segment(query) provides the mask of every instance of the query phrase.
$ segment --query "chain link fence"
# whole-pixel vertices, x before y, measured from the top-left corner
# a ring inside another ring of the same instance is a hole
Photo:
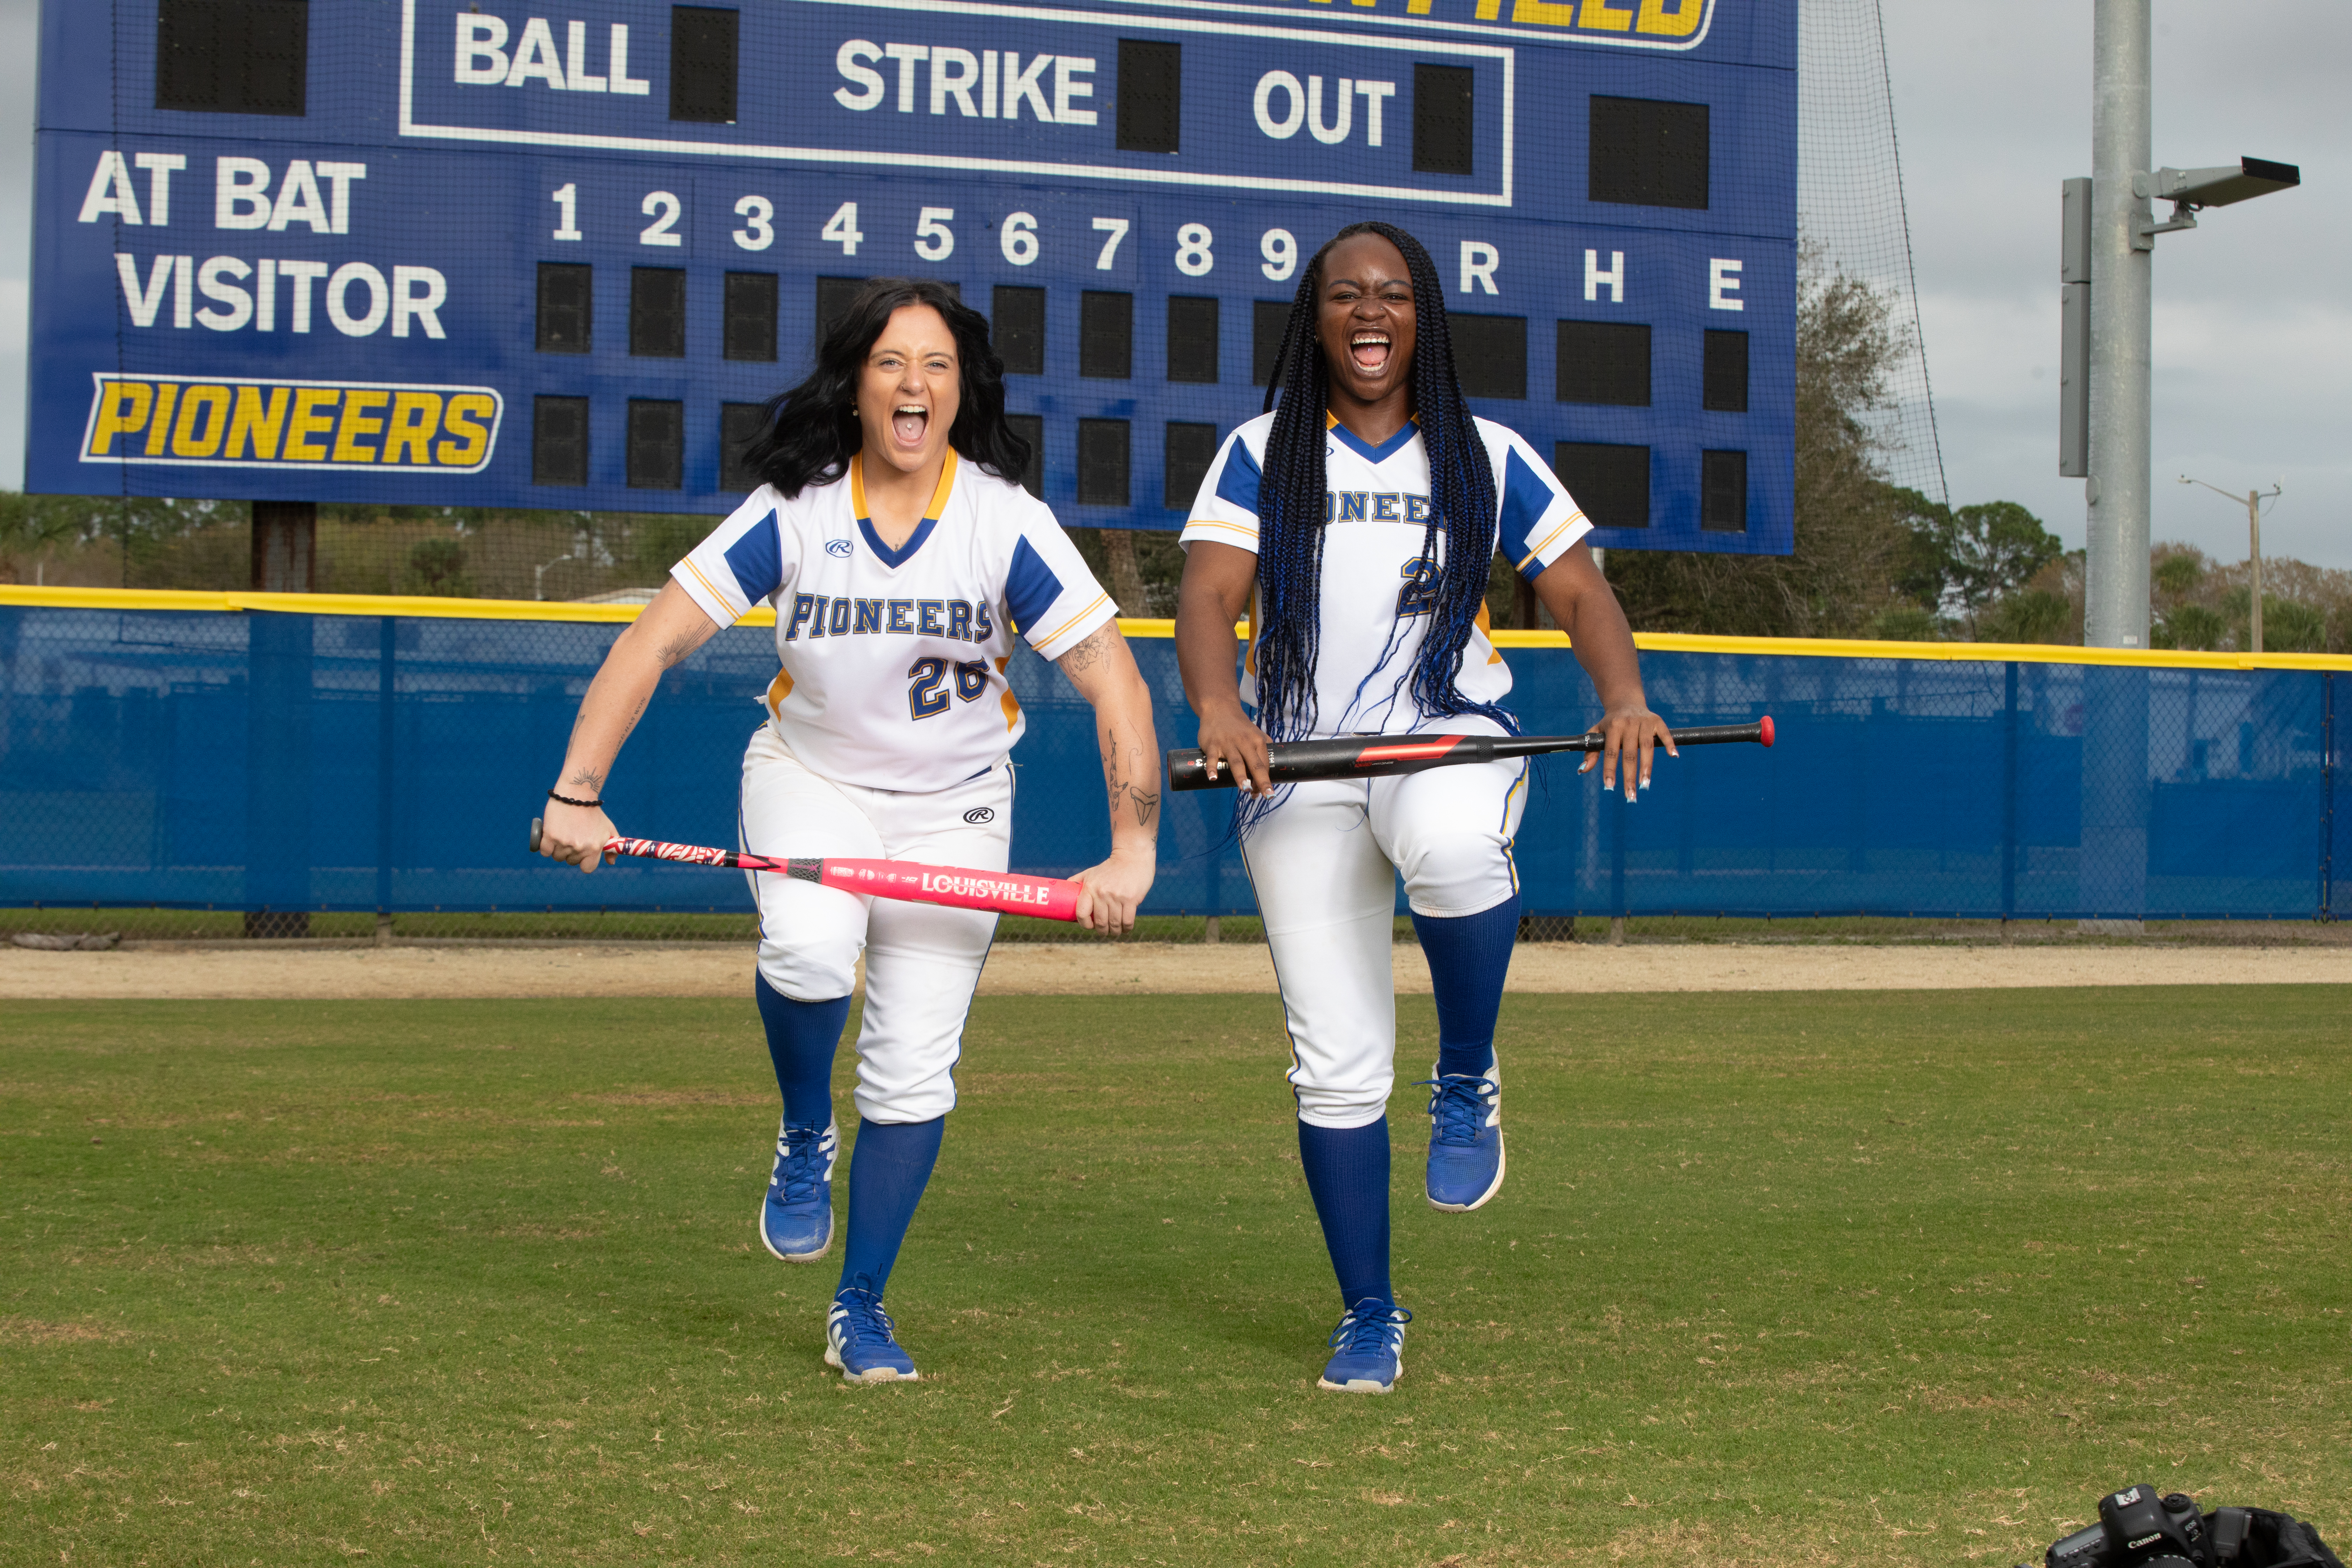
[[[585,877],[526,853],[527,826],[557,768],[580,697],[619,627],[614,622],[0,607],[0,930],[208,939],[747,941],[753,926],[740,874],[630,860]],[[1987,659],[1803,657],[1652,649],[1643,663],[1653,705],[1677,724],[1777,717],[1778,748],[1717,747],[1663,763],[1639,805],[1605,795],[1566,757],[1537,764],[1516,849],[1530,940],[1560,940],[1575,917],[2325,918],[2333,911],[2332,868],[2352,845],[2352,812],[2338,812],[2337,659],[2251,670],[2210,655],[2117,667]],[[731,847],[740,754],[775,665],[771,629],[725,631],[667,677],[604,794],[625,832]],[[1009,669],[1030,726],[1015,754],[1014,868],[1065,877],[1102,858],[1108,845],[1091,710],[1053,669],[1024,651]],[[1230,830],[1231,795],[1205,791],[1167,799],[1157,882],[1137,940],[1255,942],[1255,901]],[[1594,718],[1589,685],[1566,647],[1512,647],[1516,709],[1530,731],[1576,732]],[[1136,639],[1164,746],[1192,739],[1170,640]],[[999,940],[1091,940],[1067,927],[1007,919]]]

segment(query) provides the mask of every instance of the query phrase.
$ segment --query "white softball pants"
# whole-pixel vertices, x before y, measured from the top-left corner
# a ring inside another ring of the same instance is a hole
[[[930,1121],[952,1110],[964,1021],[996,926],[994,913],[860,896],[772,872],[746,872],[761,920],[757,967],[772,987],[794,1001],[825,1001],[852,994],[860,949],[866,960],[866,995],[857,1043],[858,1072],[854,1099],[860,1116],[880,1123]],[[753,736],[745,752],[738,829],[742,850],[775,858],[835,857],[902,859],[998,872],[1007,869],[1013,789],[1009,761],[944,791],[903,793],[835,783],[808,769],[765,724]]]
[[[1395,879],[1402,875],[1411,910],[1424,916],[1452,918],[1479,913],[1504,901],[1517,889],[1511,847],[1526,797],[1526,763],[1517,760],[1445,767],[1402,776],[1301,784],[1244,835],[1242,848],[1270,943],[1292,1047],[1289,1073],[1302,1121],[1341,1130],[1366,1125],[1381,1117],[1394,1084],[1395,1026],[1392,955]]]

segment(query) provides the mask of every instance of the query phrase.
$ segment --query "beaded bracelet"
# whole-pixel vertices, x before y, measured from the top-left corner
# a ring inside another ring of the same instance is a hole
[[[601,809],[604,803],[599,799],[576,799],[563,795],[551,789],[548,793],[549,798],[572,806],[585,808]]]

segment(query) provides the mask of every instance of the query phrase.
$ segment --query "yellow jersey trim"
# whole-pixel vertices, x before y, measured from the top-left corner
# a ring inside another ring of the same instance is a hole
[[[1538,560],[1543,548],[1579,521],[1584,519],[1586,514],[1576,509],[1541,540],[1535,542],[1528,552],[1517,563],[1518,569],[1524,571],[1528,565]]]
[[[1098,594],[1097,597],[1079,611],[1058,625],[1050,632],[1038,636],[1027,637],[1034,648],[1040,644],[1052,642],[1071,626],[1080,621],[1108,600],[1108,594]]]
[[[693,575],[709,594],[714,600],[723,605],[728,597],[699,568],[689,555],[681,558],[678,563]]]
[[[1260,531],[1255,527],[1237,524],[1226,520],[1211,518],[1191,519],[1185,525],[1186,530],[1196,528],[1211,528],[1226,530],[1242,535],[1252,542],[1253,551]]]
[[[921,521],[937,522],[951,493],[958,468],[958,455],[950,446],[945,452],[940,474]],[[853,457],[849,464],[854,521],[871,524],[863,479],[863,453]]]

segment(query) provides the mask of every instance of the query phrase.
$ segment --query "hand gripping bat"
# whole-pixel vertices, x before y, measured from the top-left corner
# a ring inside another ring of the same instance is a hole
[[[1564,752],[1601,752],[1606,742],[1597,731],[1575,736],[1505,736],[1422,734],[1358,736],[1270,744],[1267,773],[1273,784],[1409,773],[1442,766]],[[1235,777],[1230,758],[1216,777],[1210,774],[1200,749],[1173,749],[1167,754],[1171,789],[1182,791],[1234,786]],[[1768,716],[1751,724],[1690,728],[1670,731],[1676,747],[1736,742],[1774,743],[1774,721]]]
[[[1075,922],[1080,884],[1072,880],[881,859],[830,858],[772,858],[716,848],[629,837],[615,837],[605,845],[605,853],[721,868],[772,872],[860,895],[1015,914]],[[542,819],[532,819],[530,841],[530,852],[538,853],[542,833]]]

